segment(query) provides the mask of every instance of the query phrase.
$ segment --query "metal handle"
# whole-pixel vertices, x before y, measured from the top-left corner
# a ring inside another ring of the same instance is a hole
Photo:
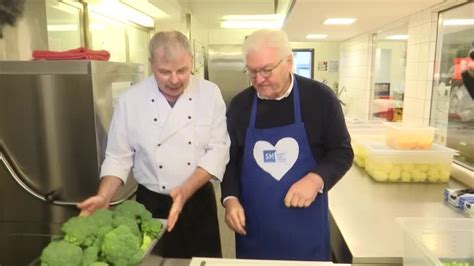
[[[36,198],[49,204],[64,206],[74,206],[80,202],[64,201],[56,200],[58,193],[56,189],[44,195],[36,191],[23,181],[20,176],[25,176],[18,168],[19,167],[13,167],[14,163],[10,163],[10,161],[14,162],[11,156],[10,156],[2,143],[0,141],[0,160],[5,166],[11,176],[23,189]],[[132,197],[135,192],[134,190],[125,197],[119,200],[110,203],[111,206],[117,205],[128,199]],[[17,168],[20,174],[14,169]]]

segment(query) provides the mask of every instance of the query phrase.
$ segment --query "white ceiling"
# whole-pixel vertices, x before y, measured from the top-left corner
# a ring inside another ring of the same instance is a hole
[[[348,39],[362,33],[375,30],[389,23],[397,21],[419,11],[444,2],[443,0],[295,0],[295,4],[286,19],[283,29],[289,36],[290,41],[306,41],[305,36],[311,33],[320,33],[329,34],[327,41],[339,41]],[[275,0],[181,0],[187,4],[189,9],[196,19],[210,29],[220,28],[220,17],[226,15],[271,14],[275,12]],[[335,26],[323,25],[322,22],[328,17],[352,17],[358,19],[354,24],[347,26]]]

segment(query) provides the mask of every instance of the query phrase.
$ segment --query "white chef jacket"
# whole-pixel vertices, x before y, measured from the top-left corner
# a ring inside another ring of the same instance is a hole
[[[101,177],[109,175],[119,177],[125,183],[132,167],[135,180],[149,189],[158,193],[167,194],[175,187],[183,184],[198,166],[204,169],[217,179],[222,180],[226,165],[229,160],[229,153],[230,139],[227,131],[225,111],[226,107],[219,89],[214,83],[192,76],[188,85],[172,108],[164,96],[159,90],[155,78],[152,76],[133,86],[121,95],[115,108],[109,132],[105,159],[101,168]]]

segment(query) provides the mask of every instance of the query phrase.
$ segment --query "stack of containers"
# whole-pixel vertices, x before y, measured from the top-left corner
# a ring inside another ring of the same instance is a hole
[[[353,125],[348,125],[348,129],[350,133],[351,137],[351,143],[354,153],[354,163],[361,168],[365,168],[365,161],[368,153],[366,143],[375,142],[385,142],[385,129],[383,124],[363,124],[355,126]]]
[[[382,182],[426,182],[431,183],[448,182],[451,171],[451,163],[456,151],[437,144],[433,144],[435,129],[430,127],[416,128],[394,123],[385,123],[387,128],[385,142],[366,142],[367,155],[365,161],[365,168],[367,172],[374,180]]]

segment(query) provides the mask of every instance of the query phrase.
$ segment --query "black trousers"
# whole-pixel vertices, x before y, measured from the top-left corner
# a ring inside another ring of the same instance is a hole
[[[174,228],[171,232],[165,232],[155,248],[154,252],[163,257],[168,258],[215,257],[220,258],[222,257],[215,196],[212,184],[209,182],[204,185],[187,201],[180,214],[177,222]],[[152,213],[154,218],[158,218],[167,219],[172,203],[172,198],[168,195],[160,194],[149,190],[142,185],[138,185],[136,200],[141,203]]]

